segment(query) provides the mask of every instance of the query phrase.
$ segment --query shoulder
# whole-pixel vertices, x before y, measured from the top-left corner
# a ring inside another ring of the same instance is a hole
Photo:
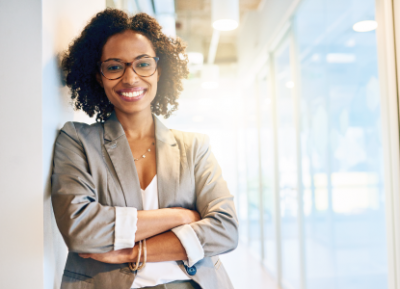
[[[65,135],[74,140],[75,141],[80,143],[82,139],[85,139],[89,137],[94,134],[98,134],[102,132],[103,128],[101,123],[96,123],[90,124],[79,122],[73,121],[69,121],[64,124],[64,125],[60,130],[60,132],[59,139],[61,135]]]
[[[208,150],[210,145],[210,140],[208,135],[200,133],[180,131],[178,130],[171,129],[171,131],[174,135],[175,139],[179,145],[184,147],[187,154],[192,154],[196,155],[200,153],[204,152]]]

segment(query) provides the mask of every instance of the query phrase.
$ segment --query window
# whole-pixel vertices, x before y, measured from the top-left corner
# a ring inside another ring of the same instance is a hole
[[[299,64],[301,127],[301,160],[304,203],[303,211],[305,223],[305,257],[307,289],[387,288],[387,262],[383,181],[383,165],[379,85],[376,39],[375,31],[357,32],[351,27],[359,21],[375,19],[375,1],[371,0],[334,1],[320,0],[307,0],[302,2],[293,20],[292,26],[294,31],[297,49],[295,62]]]

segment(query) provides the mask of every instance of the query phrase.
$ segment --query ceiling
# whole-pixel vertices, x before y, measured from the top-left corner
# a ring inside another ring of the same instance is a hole
[[[211,20],[211,0],[175,0],[176,26],[176,34],[188,44],[187,51],[202,52],[206,61],[213,31]],[[237,29],[232,31],[220,32],[220,36],[215,61],[216,64],[229,63],[235,63],[237,58],[236,45]],[[253,10],[257,10],[263,0],[239,0],[240,10],[240,23],[247,11]]]
[[[211,18],[211,0],[116,0],[106,0],[106,6],[124,10],[129,13],[143,12],[156,17],[161,15],[168,14],[175,18],[175,23],[176,35],[184,40],[187,44],[187,52],[201,52],[206,63],[213,33]],[[238,29],[231,31],[222,31],[220,34],[214,64],[231,64],[237,62],[237,55],[236,42]],[[239,0],[240,21],[239,27],[248,11],[256,10],[268,0]]]

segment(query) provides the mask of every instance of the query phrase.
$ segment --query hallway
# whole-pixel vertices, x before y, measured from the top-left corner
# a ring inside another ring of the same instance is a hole
[[[0,189],[3,200],[0,204],[0,225],[2,237],[0,249],[0,288],[60,289],[68,249],[55,222],[51,196],[54,146],[60,129],[68,120],[93,124],[97,117],[73,109],[74,102],[60,66],[60,58],[92,17],[107,8],[118,9],[132,15],[145,12],[159,23],[163,33],[169,50],[177,36],[185,43],[171,59],[180,64],[179,73],[188,77],[170,85],[175,88],[173,97],[167,93],[160,98],[172,98],[162,104],[163,110],[170,110],[176,101],[179,105],[168,118],[158,117],[168,128],[207,135],[214,155],[234,201],[239,224],[239,245],[237,250],[220,257],[236,289],[400,289],[400,44],[400,0],[73,0],[0,0],[0,50],[3,56],[0,103],[4,111],[0,115]],[[103,96],[101,103],[114,109],[95,77],[101,74],[100,59],[94,59],[92,65],[77,60],[76,67],[88,65],[91,77],[76,77],[98,88]],[[160,55],[143,54],[135,57],[154,58],[154,74],[164,61]],[[84,193],[105,192],[119,186],[98,188],[86,184]],[[156,114],[152,99],[146,108]],[[192,209],[198,193],[193,189]],[[24,279],[17,268],[25,268]],[[138,74],[138,79],[155,75]],[[183,148],[177,155],[186,157]],[[190,167],[182,161],[181,168]],[[155,53],[164,55],[161,49]]]
[[[230,277],[235,289],[243,289],[247,288],[256,289],[278,289],[274,281],[264,267],[257,258],[256,259],[249,250],[246,245],[239,243],[237,249],[232,252],[220,256],[220,260],[221,259]]]

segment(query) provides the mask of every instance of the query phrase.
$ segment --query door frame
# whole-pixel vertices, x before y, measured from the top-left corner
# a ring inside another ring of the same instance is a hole
[[[400,25],[399,21],[395,22],[396,17],[400,17],[400,5],[399,1],[393,0],[376,0],[376,20],[378,23],[378,27],[376,31],[378,47],[378,57],[381,101],[382,129],[382,133],[384,160],[385,190],[385,200],[387,243],[388,265],[388,284],[390,289],[400,289],[400,164],[399,121],[399,90],[400,76],[397,72],[400,67],[400,47],[395,44],[400,42]]]

